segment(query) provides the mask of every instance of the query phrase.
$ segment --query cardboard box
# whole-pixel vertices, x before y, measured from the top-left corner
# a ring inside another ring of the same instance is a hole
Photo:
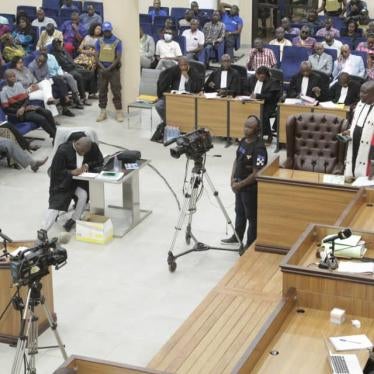
[[[91,214],[85,221],[79,220],[76,223],[76,240],[80,241],[98,244],[105,244],[113,239],[113,225],[111,219],[107,217]]]

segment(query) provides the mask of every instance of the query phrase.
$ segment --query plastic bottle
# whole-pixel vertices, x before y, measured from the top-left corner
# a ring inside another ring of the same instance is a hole
[[[113,170],[115,172],[120,172],[122,168],[121,167],[121,163],[118,158],[117,155],[116,155],[114,159]]]

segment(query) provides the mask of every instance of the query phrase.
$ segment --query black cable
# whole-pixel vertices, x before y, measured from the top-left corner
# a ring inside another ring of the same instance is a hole
[[[14,294],[11,298],[7,305],[0,316],[0,322],[1,320],[4,316],[12,303],[13,299],[14,299],[18,292],[18,290],[16,290]]]

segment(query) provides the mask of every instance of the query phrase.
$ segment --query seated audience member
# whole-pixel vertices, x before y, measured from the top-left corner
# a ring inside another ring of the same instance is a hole
[[[85,13],[83,13],[79,16],[81,24],[86,34],[88,33],[92,24],[100,24],[100,26],[103,22],[102,17],[98,14],[96,12],[94,6],[90,4],[90,5],[87,6],[87,9]]]
[[[190,5],[190,9],[192,10],[193,14],[193,18],[201,19],[208,18],[208,17],[205,11],[199,9],[199,5],[197,1],[192,1]]]
[[[364,35],[374,34],[374,21],[371,21],[367,26],[367,28],[365,28]],[[0,34],[1,36],[1,32]]]
[[[343,45],[341,41],[335,39],[333,34],[331,33],[327,33],[325,37],[325,39],[322,43],[323,47],[327,49],[335,49],[337,52],[337,57],[339,57],[340,56],[341,48]]]
[[[256,38],[254,41],[254,48],[250,48],[247,64],[247,69],[251,71],[255,71],[261,66],[265,66],[271,68],[276,66],[277,62],[276,58],[272,50],[267,48],[264,48],[264,44],[262,38]]]
[[[7,33],[2,36],[0,40],[3,46],[2,55],[5,61],[6,62],[10,62],[15,56],[24,57],[26,53],[22,46],[18,44],[17,45],[14,39],[10,33]]]
[[[178,43],[172,40],[173,36],[171,28],[164,31],[164,40],[159,40],[156,45],[156,57],[159,61],[156,67],[156,69],[164,70],[165,69],[176,65],[178,61],[178,58],[182,56],[182,52]]]
[[[61,7],[61,9],[67,9],[77,11],[79,11],[78,7],[73,4],[72,1],[74,0],[64,0],[64,4]]]
[[[361,16],[358,21],[358,26],[362,31],[363,35],[367,35],[367,31],[369,27],[371,20],[369,16],[369,13],[367,9],[365,9],[361,12]]]
[[[350,47],[347,45],[343,45],[341,49],[341,53],[339,57],[334,64],[333,75],[334,79],[337,79],[341,72],[346,71],[352,75],[357,76],[363,78],[365,77],[365,68],[364,63],[361,56],[352,55]]]
[[[287,46],[292,46],[292,42],[285,38],[285,29],[284,31],[283,27],[279,27],[275,30],[275,34],[276,38],[270,41],[269,44],[272,45],[278,45],[280,48],[280,60],[282,60],[284,47]]]
[[[209,76],[205,84],[204,89],[205,92],[217,92],[219,96],[235,96],[240,94],[240,77],[239,73],[235,69],[231,67],[231,58],[228,54],[224,54],[221,59],[221,67],[213,71]]]
[[[263,114],[263,134],[268,136],[267,143],[271,144],[272,140],[272,134],[270,122],[270,119],[276,110],[277,104],[281,96],[281,86],[279,81],[271,78],[270,72],[268,67],[264,66],[260,66],[256,71],[256,75],[251,75],[249,79],[249,91],[253,99],[262,100],[264,101]]]
[[[367,74],[367,80],[374,80],[374,55],[368,55],[367,66],[366,72]]]
[[[329,92],[330,100],[336,103],[344,104],[350,106],[356,105],[359,100],[360,88],[361,87],[360,83],[350,78],[350,74],[343,71],[339,76],[338,81],[330,87]]]
[[[308,26],[305,25],[301,28],[300,32],[300,36],[295,37],[292,41],[293,46],[303,47],[311,49],[313,49],[316,42],[316,40],[310,36],[310,30]]]
[[[1,124],[0,131],[0,137],[2,137],[10,139],[15,142],[18,146],[22,148],[23,150],[34,151],[38,150],[41,147],[37,145],[33,145],[31,140],[26,139],[19,131],[15,125],[9,122],[4,122]]]
[[[322,44],[323,43],[316,43],[314,47],[314,52],[313,54],[309,56],[308,60],[311,64],[313,70],[319,71],[326,74],[328,76],[330,76],[332,72],[333,66],[333,61],[332,56],[331,56],[324,52],[324,48]]]
[[[192,93],[199,93],[203,88],[204,83],[203,79],[204,79],[194,67],[190,65],[189,61],[184,57],[180,57],[178,60],[178,65],[173,66],[165,71],[161,73],[157,85],[157,90],[158,100],[155,107],[163,122],[165,122],[165,102],[164,93],[174,90],[179,91],[186,91]]]
[[[356,48],[357,51],[360,51],[365,52],[369,54],[374,54],[374,34],[369,34],[367,37],[367,41],[365,42],[360,42]]]
[[[41,29],[42,27],[46,27],[49,23],[53,24],[56,29],[57,27],[56,21],[53,18],[47,17],[45,15],[44,9],[41,7],[40,6],[37,10],[37,18],[33,20],[31,24],[33,27],[37,27],[39,29],[39,33],[41,33]]]
[[[362,36],[361,32],[358,28],[358,24],[356,20],[351,19],[347,21],[347,24],[345,29],[341,30],[341,36],[347,37],[351,37],[353,39],[358,38]]]
[[[285,31],[285,33],[290,34],[297,36],[300,35],[300,29],[295,27],[292,27],[291,24],[290,19],[286,17],[284,17],[281,21],[281,26]]]
[[[96,71],[96,42],[103,36],[101,24],[97,23],[93,23],[90,27],[89,34],[85,36],[80,45],[78,49],[78,56],[74,60],[74,62],[89,71]]]
[[[330,17],[334,16],[338,16],[344,14],[347,4],[347,0],[322,0],[321,6],[320,7],[317,11],[318,13],[322,12],[326,15]]]
[[[59,39],[55,39],[52,43],[52,48],[51,52],[55,57],[57,61],[63,70],[71,74],[77,82],[78,86],[79,93],[84,105],[92,105],[87,102],[86,98],[86,94],[87,90],[90,94],[96,93],[95,92],[93,85],[95,82],[93,78],[94,73],[89,71],[85,69],[81,66],[75,63],[72,57],[67,53],[63,47],[63,43]]]
[[[315,35],[318,29],[322,27],[322,23],[321,22],[318,18],[318,14],[316,10],[314,9],[312,9],[307,12],[307,16],[306,19],[302,20],[302,24],[308,27],[310,31],[310,35]]]
[[[234,58],[234,50],[235,46],[236,38],[240,37],[241,32],[243,27],[243,21],[239,14],[239,7],[235,5],[232,5],[229,13],[226,12],[225,8],[222,3],[220,7],[221,20],[225,26],[225,53],[229,54],[232,59]]]
[[[89,191],[88,182],[75,180],[73,177],[78,176],[82,173],[92,171],[97,167],[103,165],[103,156],[97,144],[91,141],[89,137],[82,133],[83,136],[75,140],[65,142],[59,146],[53,158],[50,170],[49,208],[42,224],[42,229],[49,230],[57,219],[59,211],[67,212],[72,199],[76,199],[75,209],[71,218],[67,220],[63,227],[68,233],[75,226],[76,220],[80,219],[86,207],[88,201]]]
[[[191,23],[191,21],[193,18],[193,11],[190,9],[186,9],[184,18],[180,19],[178,22],[179,27],[190,27]]]
[[[54,25],[52,23],[48,23],[50,24],[47,24],[46,29],[42,31],[42,32],[37,43],[36,49],[39,50],[45,47],[52,45],[53,40],[57,39],[63,42],[64,37],[63,36],[62,32],[56,29]]]
[[[23,87],[27,90],[30,100],[39,100],[43,101],[47,109],[48,109],[52,112],[53,116],[57,116],[58,113],[53,96],[52,90],[52,86],[48,79],[43,80],[38,82],[36,78],[29,69],[28,67],[24,66],[23,58],[17,56],[12,59],[11,63],[11,67],[14,71],[16,75],[16,81],[21,83]]]
[[[157,16],[168,16],[167,12],[165,10],[161,9],[161,1],[159,0],[154,0],[153,3],[153,8],[151,11],[150,9],[148,13],[152,18],[152,23],[154,22],[154,18]]]
[[[0,95],[2,108],[8,116],[11,115],[15,116],[18,122],[23,122],[27,121],[32,122],[40,126],[48,133],[50,137],[54,139],[56,132],[56,124],[50,111],[46,109],[29,104],[29,96],[27,90],[23,87],[21,83],[16,81],[16,75],[14,70],[8,69],[5,73],[6,84],[2,89]]]
[[[48,160],[48,157],[42,160],[34,160],[27,151],[23,150],[17,143],[11,140],[6,138],[0,137],[0,153],[4,153],[11,159],[23,168],[27,168],[29,165],[33,172],[37,172],[40,167]]]
[[[53,83],[52,88],[53,97],[60,99],[60,103],[62,107],[62,115],[72,117],[76,116],[69,110],[68,105],[70,101],[68,94],[69,89],[67,85],[64,80],[63,76],[55,76],[53,77],[49,74],[47,61],[49,56],[45,53],[41,53],[29,64],[28,68],[35,78],[37,82],[41,82],[52,79]]]
[[[364,1],[358,0],[352,0],[348,2],[346,9],[346,18],[348,18],[359,19],[363,10],[366,9],[366,5]]]
[[[11,28],[9,25],[9,23],[8,19],[2,16],[0,16],[0,38],[5,34],[10,32]]]
[[[288,92],[287,97],[292,98],[300,98],[301,95],[311,97],[315,99],[320,101],[324,101],[327,96],[328,90],[328,83],[323,80],[318,73],[312,71],[312,67],[309,61],[304,61],[301,65],[299,73],[292,77],[289,88]]]
[[[212,50],[217,50],[219,44],[224,41],[225,33],[225,25],[220,20],[220,14],[218,11],[214,11],[212,15],[212,20],[206,23],[203,28],[204,38],[205,36],[205,63],[208,67],[211,54]]]
[[[163,37],[165,30],[172,30],[172,34],[174,39],[178,34],[177,29],[175,23],[173,19],[169,17],[165,19],[164,26],[156,32],[160,35],[160,39],[163,39]]]
[[[31,53],[34,49],[34,44],[36,40],[36,35],[30,23],[30,21],[26,14],[20,13],[17,17],[16,25],[16,29],[13,31],[12,35],[16,43],[21,45],[26,52],[27,53]]]
[[[186,40],[186,55],[187,59],[194,60],[198,60],[199,53],[203,50],[205,41],[204,33],[198,29],[199,25],[199,21],[196,19],[191,20],[191,25],[190,29],[184,30],[182,34]]]
[[[333,27],[332,18],[328,17],[325,21],[325,26],[317,31],[315,35],[321,37],[325,37],[327,33],[332,33],[334,36],[334,38],[339,38],[340,36],[340,31],[337,29]]]
[[[144,32],[141,26],[140,29],[140,62],[141,68],[150,68],[154,60],[155,56],[155,45],[153,37],[144,33]]]
[[[62,24],[61,29],[63,35],[64,45],[65,50],[72,56],[78,48],[85,34],[85,29],[82,23],[80,23],[79,13],[74,11],[71,15],[71,20],[66,21]]]

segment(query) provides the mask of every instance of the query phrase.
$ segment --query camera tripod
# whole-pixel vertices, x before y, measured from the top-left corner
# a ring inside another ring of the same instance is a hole
[[[54,334],[60,350],[65,361],[68,358],[64,346],[57,330],[57,323],[53,321],[51,314],[46,304],[46,300],[41,291],[42,287],[40,280],[38,280],[29,285],[29,289],[27,295],[26,304],[21,306],[20,309],[23,313],[21,323],[20,334],[17,342],[16,353],[13,363],[11,374],[19,374],[24,364],[26,365],[26,374],[36,374],[36,356],[40,347],[38,347],[38,318],[35,312],[36,306],[41,305],[45,313],[51,328]],[[27,354],[31,357],[27,360]],[[51,347],[43,347],[46,348],[53,348]],[[26,349],[28,350],[26,355]]]
[[[175,260],[192,252],[200,252],[210,250],[216,250],[237,252],[241,255],[244,253],[243,244],[235,230],[232,222],[219,196],[218,192],[215,188],[206,170],[203,160],[203,156],[198,157],[193,159],[194,163],[191,173],[189,185],[184,195],[184,200],[177,223],[168,255],[167,260],[170,272],[175,272],[177,265]],[[210,246],[199,241],[192,232],[192,221],[193,215],[197,210],[197,203],[199,196],[199,187],[203,184],[204,176],[213,194],[216,199],[228,225],[230,225],[238,242],[238,248],[226,248]],[[192,248],[176,255],[173,254],[173,252],[179,232],[181,231],[184,223],[187,216],[188,216],[188,220],[185,237],[186,244],[190,244],[192,239],[194,243]]]

